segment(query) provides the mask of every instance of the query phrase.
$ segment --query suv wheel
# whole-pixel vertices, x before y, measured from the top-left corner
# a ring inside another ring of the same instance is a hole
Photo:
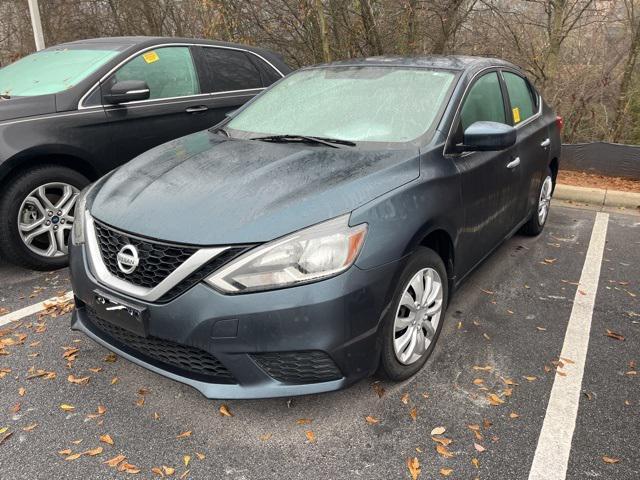
[[[394,295],[392,306],[384,320],[382,335],[382,351],[379,372],[389,379],[396,381],[405,380],[419,371],[431,354],[441,331],[448,299],[448,285],[446,269],[442,260],[436,252],[427,248],[420,248],[410,259],[402,273]]]
[[[526,235],[535,236],[540,234],[544,228],[548,217],[552,195],[554,188],[552,173],[549,169],[540,187],[540,188],[536,210],[532,213],[532,215],[526,224],[522,227],[521,232]]]
[[[42,166],[24,172],[12,179],[4,194],[0,199],[0,250],[8,260],[24,267],[42,270],[50,270],[64,267],[68,262],[68,248],[74,217],[75,204],[80,190],[88,184],[89,180],[79,173],[66,167],[54,166]]]

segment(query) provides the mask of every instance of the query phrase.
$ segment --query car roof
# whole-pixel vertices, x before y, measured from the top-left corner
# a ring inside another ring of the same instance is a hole
[[[68,42],[50,47],[52,49],[57,49],[69,47],[89,46],[93,48],[108,47],[120,51],[126,51],[140,48],[151,47],[155,45],[181,43],[216,46],[241,49],[255,53],[262,56],[277,67],[284,74],[290,73],[291,69],[284,61],[281,55],[272,51],[258,47],[247,45],[228,42],[204,39],[179,37],[130,36],[125,36],[121,37],[108,37],[84,39]]]
[[[363,58],[352,59],[325,64],[318,66],[385,66],[408,67],[418,67],[440,69],[446,69],[462,71],[473,70],[495,66],[500,66],[520,69],[515,65],[502,59],[487,57],[455,55],[426,55],[424,56],[412,56],[408,57],[396,56],[378,56]]]

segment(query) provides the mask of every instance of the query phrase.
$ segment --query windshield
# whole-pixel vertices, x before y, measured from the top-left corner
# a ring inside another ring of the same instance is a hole
[[[32,96],[56,93],[71,88],[120,52],[113,50],[83,49],[73,49],[62,48],[44,50],[30,55],[0,69],[0,94],[4,96]]]
[[[446,97],[455,75],[451,72],[420,68],[368,67],[332,67],[303,70],[288,76],[249,105],[226,125],[227,129],[258,135],[300,135],[333,138],[358,142],[406,142],[414,140],[426,132],[432,125]]]

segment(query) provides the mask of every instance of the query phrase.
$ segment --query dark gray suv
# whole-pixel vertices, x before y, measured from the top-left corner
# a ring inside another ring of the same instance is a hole
[[[122,356],[153,371],[191,385],[208,397],[229,398],[266,397],[322,392],[341,388],[378,370],[392,380],[403,380],[416,373],[430,356],[440,332],[450,294],[474,268],[505,239],[517,231],[538,235],[546,222],[559,159],[561,122],[517,67],[501,60],[465,57],[383,58],[356,60],[302,69],[279,81],[214,128],[158,146],[106,176],[81,193],[72,237],[71,268],[76,304],[71,326]]]

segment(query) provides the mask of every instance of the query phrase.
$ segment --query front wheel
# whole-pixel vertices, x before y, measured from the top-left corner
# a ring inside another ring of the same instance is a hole
[[[68,263],[68,248],[76,201],[80,191],[89,183],[88,179],[74,170],[64,167],[51,165],[33,168],[14,178],[0,199],[0,250],[7,260],[22,266],[39,270],[50,270],[60,268]]]
[[[403,270],[394,294],[392,306],[385,317],[382,332],[382,348],[379,373],[393,381],[403,381],[418,372],[431,354],[441,331],[448,300],[448,283],[446,270],[443,261],[435,251],[422,247],[414,253]]]
[[[539,235],[543,230],[547,220],[554,186],[551,170],[549,170],[541,185],[538,197],[537,207],[526,224],[522,227],[521,232],[526,235],[533,236]]]

